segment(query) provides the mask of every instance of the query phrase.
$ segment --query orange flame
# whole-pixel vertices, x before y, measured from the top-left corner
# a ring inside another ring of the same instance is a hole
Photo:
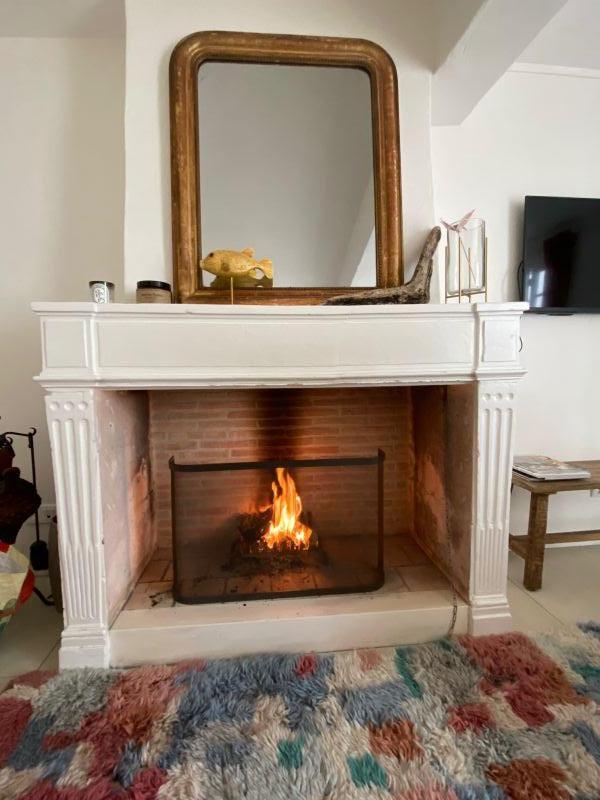
[[[275,470],[277,480],[272,482],[273,500],[272,507],[272,518],[268,530],[262,538],[270,550],[289,541],[298,549],[308,549],[312,530],[301,522],[302,502],[296,488],[294,480],[285,468],[279,467]]]

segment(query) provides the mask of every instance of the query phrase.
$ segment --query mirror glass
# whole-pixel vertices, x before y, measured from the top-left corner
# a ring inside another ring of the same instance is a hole
[[[361,70],[348,68],[247,64],[204,62],[198,71],[199,155],[201,222],[201,258],[216,251],[254,249],[254,260],[271,259],[274,287],[323,287],[376,286],[376,271],[371,100],[369,76]],[[213,285],[215,273],[203,272],[203,286]],[[252,279],[268,278],[268,262],[265,274],[260,269],[251,274]]]

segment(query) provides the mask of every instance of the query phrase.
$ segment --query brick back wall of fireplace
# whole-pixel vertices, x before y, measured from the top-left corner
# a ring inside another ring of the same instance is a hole
[[[190,390],[149,392],[150,422],[149,427],[155,521],[160,546],[171,546],[170,474],[168,462],[172,455],[180,463],[200,463],[259,460],[269,458],[314,458],[339,456],[372,455],[379,446],[385,451],[385,534],[411,533],[414,523],[414,458],[411,389],[402,387],[384,388],[289,389],[271,390]]]

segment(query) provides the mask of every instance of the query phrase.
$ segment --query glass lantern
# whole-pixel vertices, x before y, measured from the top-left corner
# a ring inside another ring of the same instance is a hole
[[[487,244],[485,230],[485,220],[478,218],[470,218],[463,223],[447,227],[446,264],[446,300],[457,298],[461,303],[464,297],[470,303],[474,295],[483,295],[487,302]]]

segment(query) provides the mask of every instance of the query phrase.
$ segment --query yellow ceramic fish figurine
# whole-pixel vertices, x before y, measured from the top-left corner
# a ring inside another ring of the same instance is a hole
[[[227,250],[216,250],[209,253],[205,258],[200,261],[200,268],[216,276],[218,280],[213,282],[214,286],[220,279],[233,280],[237,286],[244,285],[272,285],[273,273],[272,261],[268,258],[257,262],[253,257],[255,251],[251,248],[247,248],[241,251]]]

